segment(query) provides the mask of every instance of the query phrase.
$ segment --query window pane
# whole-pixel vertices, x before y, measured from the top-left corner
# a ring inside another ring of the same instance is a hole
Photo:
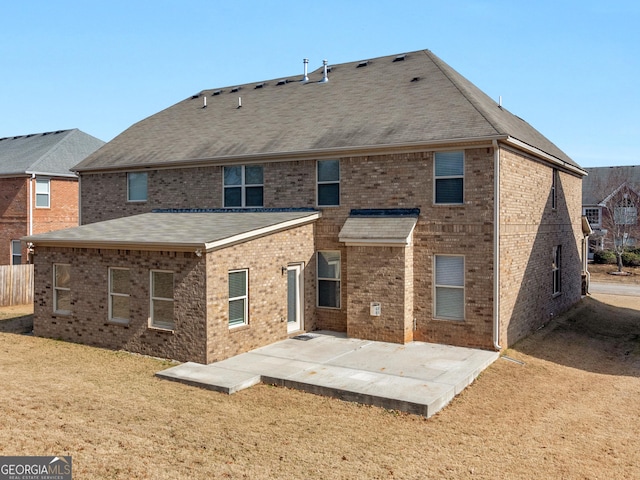
[[[340,181],[339,168],[339,160],[324,160],[317,162],[318,176],[318,182],[335,181]]]
[[[443,176],[464,176],[464,155],[462,151],[457,152],[435,152],[435,173],[436,177]]]
[[[173,272],[153,272],[153,289],[152,296],[164,298],[173,299]]]
[[[70,265],[54,265],[55,273],[55,286],[63,288],[70,288]]]
[[[263,187],[246,187],[245,190],[246,199],[245,206],[250,207],[263,207]]]
[[[130,292],[130,271],[127,269],[111,269],[110,272],[111,276],[110,281],[111,291],[112,293],[129,294]]]
[[[229,298],[234,298],[244,296],[246,296],[246,271],[241,271],[237,272],[233,272],[229,273]]]
[[[241,324],[245,323],[245,299],[241,299],[237,300],[229,301],[229,324],[232,325]]]
[[[250,185],[263,185],[263,166],[245,166],[245,184]]]
[[[128,201],[142,201],[147,200],[147,172],[131,172],[127,174],[128,182]]]
[[[231,188],[224,188],[224,207],[242,207],[241,200],[241,187],[233,187]]]
[[[318,285],[318,303],[320,307],[328,307],[339,308],[340,304],[340,282],[332,280],[319,280]]]
[[[318,205],[323,206],[335,206],[339,205],[339,183],[332,184],[318,184]]]
[[[36,182],[36,194],[44,194],[48,195],[50,192],[50,181],[47,179],[37,179]]]
[[[126,296],[111,296],[112,305],[111,306],[111,312],[112,318],[125,319],[129,319],[129,313],[130,297]]]
[[[456,178],[454,179],[436,179],[436,203],[445,203],[458,204],[463,202],[463,178]]]
[[[47,194],[37,194],[36,197],[36,206],[39,207],[48,207],[49,205],[49,195]]]
[[[440,318],[459,319],[464,319],[464,289],[456,288],[436,287],[436,317]]]
[[[436,281],[436,285],[464,286],[464,257],[460,256],[436,256],[435,259]]]
[[[55,290],[56,299],[55,306],[56,311],[71,311],[71,306],[70,301],[71,295],[69,290]]]
[[[297,275],[298,275],[297,271],[293,269],[289,269],[287,272],[287,316],[288,322],[296,322],[297,318],[298,306],[297,304],[298,302]]]
[[[154,299],[152,304],[153,310],[153,325],[165,328],[174,328],[173,310],[174,302],[165,300],[158,300]]]
[[[241,172],[242,167],[240,166],[234,166],[230,167],[224,167],[224,185],[241,185],[241,179],[242,181]]]
[[[318,278],[340,279],[340,252],[318,252]]]

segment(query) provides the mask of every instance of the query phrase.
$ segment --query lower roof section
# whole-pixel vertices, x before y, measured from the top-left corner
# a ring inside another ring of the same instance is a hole
[[[212,251],[273,233],[316,221],[322,214],[318,211],[309,209],[263,210],[254,209],[250,210],[188,211],[182,210],[154,212],[115,219],[52,232],[23,237],[22,241],[31,243],[35,246],[59,246],[63,247],[185,251]]]
[[[419,214],[419,209],[373,209],[371,210],[352,210],[349,217],[345,222],[339,234],[339,241],[344,243],[348,246],[388,246],[401,247],[410,245],[413,231],[417,222]]]

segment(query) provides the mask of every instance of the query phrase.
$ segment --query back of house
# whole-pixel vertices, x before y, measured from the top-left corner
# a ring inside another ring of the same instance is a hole
[[[306,331],[324,329],[345,332],[351,337],[399,343],[423,341],[501,350],[580,299],[582,235],[580,209],[581,180],[585,172],[562,151],[523,120],[504,109],[428,50],[335,65],[326,63],[309,73],[229,87],[206,89],[134,125],[75,167],[81,179],[81,227],[66,231],[29,237],[35,248],[37,302],[34,328],[35,334],[207,364]]]

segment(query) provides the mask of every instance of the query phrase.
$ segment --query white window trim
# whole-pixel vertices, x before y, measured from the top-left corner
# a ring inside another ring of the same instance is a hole
[[[588,210],[589,211],[593,211],[597,212],[597,222],[593,223],[589,222],[591,227],[595,227],[599,228],[601,225],[601,209],[598,207],[584,207],[583,211],[583,215],[589,220]]]
[[[316,307],[324,309],[341,310],[342,283],[341,279],[342,273],[342,252],[339,250],[320,250],[316,252]],[[319,277],[319,269],[317,268],[318,262],[318,258],[321,253],[338,253],[340,257],[340,274],[338,278]],[[338,305],[336,307],[328,306],[323,306],[319,304],[320,289],[319,287],[320,281],[330,281],[337,282],[339,286],[339,294],[337,300]]]
[[[562,283],[561,279],[562,271],[562,245],[557,245],[553,247],[552,254],[553,259],[552,264],[552,288],[553,292],[552,293],[554,297],[561,295],[562,291]]]
[[[22,264],[22,248],[21,241],[19,240],[11,240],[11,252],[10,265],[17,265]],[[17,258],[21,259],[19,263],[15,263],[13,260]],[[17,246],[17,254],[16,251],[16,244]]]
[[[456,322],[463,322],[466,318],[466,260],[465,255],[451,254],[435,254],[433,257],[433,296],[432,294],[433,302],[433,318],[441,320]],[[459,289],[463,290],[463,314],[462,318],[457,318],[437,316],[436,311],[437,311],[436,304],[436,291],[438,288]],[[449,285],[441,285],[436,283],[436,257],[463,257],[463,286]]]
[[[112,309],[113,297],[126,297],[130,299],[130,294],[126,294],[118,293],[112,291],[112,277],[111,272],[114,270],[126,270],[130,272],[130,269],[125,267],[109,267],[108,272],[108,291],[109,295],[108,308],[108,321],[112,323],[123,324],[129,324],[130,320],[130,317],[127,318],[115,317],[113,315]]]
[[[316,160],[315,170],[316,176],[316,207],[321,208],[330,208],[339,207],[341,202],[341,196],[342,192],[341,185],[341,163],[340,159],[327,159],[323,160]],[[338,161],[338,180],[324,181],[320,181],[318,177],[319,163],[325,161]],[[321,205],[319,202],[319,195],[320,185],[329,185],[333,184],[338,184],[338,204],[331,204]]]
[[[153,329],[168,331],[175,331],[175,318],[174,318],[172,327],[168,327],[163,325],[159,325],[154,323],[154,300],[169,301],[175,304],[175,298],[155,297],[153,295],[154,286],[153,281],[153,273],[171,273],[173,276],[173,283],[172,287],[173,297],[175,297],[175,272],[170,270],[150,269],[149,288],[150,286],[149,294],[150,298],[149,321],[149,327]]]
[[[462,175],[436,176],[436,157],[437,153],[451,153],[458,152],[461,150],[451,150],[453,151],[434,152],[433,157],[433,204],[437,206],[459,206],[465,204],[465,179],[466,157],[466,151],[462,149],[463,161],[463,171]],[[462,198],[461,202],[457,203],[443,203],[437,202],[437,180],[457,179],[461,178],[463,182],[462,187]]]
[[[149,176],[147,172],[134,171],[136,172],[126,172],[127,196],[127,203],[143,203],[148,201],[148,184]],[[146,190],[144,199],[134,200],[130,198],[130,186],[129,175],[132,174],[142,174],[146,175]]]
[[[72,311],[58,309],[58,296],[57,291],[71,291],[71,287],[61,287],[57,286],[56,281],[56,271],[58,266],[68,266],[70,271],[71,264],[55,263],[53,265],[53,283],[52,281],[53,289],[53,308],[54,314],[63,315],[70,315]]]
[[[227,279],[233,273],[245,272],[245,294],[241,296],[233,297],[228,297],[228,313],[232,301],[243,300],[244,302],[244,322],[240,323],[230,324],[230,318],[227,319],[229,329],[232,329],[245,326],[249,324],[249,317],[248,319],[249,310],[248,306],[249,302],[249,269],[238,269],[234,270],[229,270]]]
[[[236,208],[238,209],[243,208],[264,208],[264,165],[229,165],[223,166],[222,175],[223,190],[222,195],[222,207],[231,209]],[[262,187],[263,191],[263,201],[261,206],[246,206],[246,187],[252,188],[255,187]],[[263,170],[263,182],[260,184],[247,184],[246,181],[245,168],[248,166],[260,166]],[[225,185],[224,180],[224,167],[241,167],[241,183],[238,185]],[[225,190],[231,188],[241,188],[241,206],[225,206]]]
[[[37,209],[47,209],[51,207],[51,179],[47,178],[35,178],[36,185],[35,190],[35,200],[34,204]],[[47,201],[47,206],[38,206],[38,195],[46,195]],[[45,192],[38,192],[38,185],[44,185],[46,181],[47,191]]]

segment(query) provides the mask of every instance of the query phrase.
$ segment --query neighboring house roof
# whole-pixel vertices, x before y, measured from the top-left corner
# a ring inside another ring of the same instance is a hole
[[[327,83],[323,81],[323,67],[309,74],[309,81],[305,83],[297,76],[230,87],[207,89],[133,125],[102,148],[74,168],[78,171],[94,171],[204,162],[296,158],[375,151],[388,147],[421,148],[428,145],[477,140],[510,139],[520,145],[548,155],[562,164],[581,170],[567,155],[525,121],[506,110],[427,49],[406,54],[375,58],[368,61],[331,65]]]
[[[84,248],[119,248],[151,250],[192,251],[198,250],[211,251],[279,231],[312,222],[320,217],[320,212],[308,209],[289,209],[280,211],[267,209],[256,211],[235,210],[231,211],[194,211],[154,212],[131,216],[25,237],[21,240],[40,246],[76,246]]]
[[[13,175],[38,174],[56,176],[74,176],[71,168],[106,143],[77,129],[42,133],[0,138],[0,175],[5,176]]]
[[[640,192],[640,165],[634,166],[623,166],[601,167],[586,168],[588,175],[583,179],[582,188],[582,204],[588,206],[594,206],[603,204],[620,186],[626,182],[629,187],[636,192]]]

